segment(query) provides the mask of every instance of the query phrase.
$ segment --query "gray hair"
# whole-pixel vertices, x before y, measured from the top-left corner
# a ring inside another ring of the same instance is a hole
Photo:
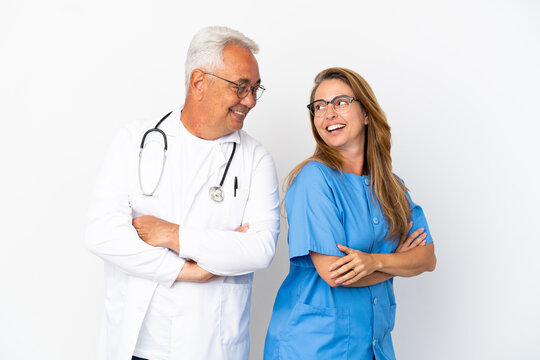
[[[195,34],[190,44],[187,54],[185,66],[185,77],[186,95],[189,89],[189,85],[191,74],[195,69],[203,69],[207,71],[212,71],[223,65],[223,51],[226,46],[233,44],[244,48],[255,54],[259,52],[259,47],[254,41],[238,31],[222,26],[210,26],[202,29]]]

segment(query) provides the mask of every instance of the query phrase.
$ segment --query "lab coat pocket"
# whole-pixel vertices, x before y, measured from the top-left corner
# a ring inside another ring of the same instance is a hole
[[[249,191],[245,189],[238,189],[237,192],[236,197],[233,198],[233,204],[232,204],[234,213],[235,215],[240,217],[242,223],[244,220],[244,214],[247,203],[248,195],[249,195]]]
[[[220,314],[220,336],[223,345],[233,345],[249,341],[249,324],[250,308],[251,284],[231,283],[223,283],[221,291]]]
[[[223,224],[224,228],[231,228],[235,229],[242,225],[246,221],[244,218],[244,214],[248,199],[249,191],[245,189],[237,189],[236,196],[230,197],[228,204],[227,216],[223,216],[222,218],[225,223]]]
[[[286,328],[280,336],[280,342],[279,357],[283,359],[330,359],[334,360],[347,359],[347,355],[349,339],[350,318],[349,309],[317,307],[301,303],[297,303],[293,309]]]

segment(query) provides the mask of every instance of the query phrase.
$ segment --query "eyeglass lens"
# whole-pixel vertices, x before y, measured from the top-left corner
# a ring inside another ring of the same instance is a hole
[[[242,84],[238,86],[237,93],[238,97],[243,98],[247,96],[251,92],[253,95],[255,99],[259,99],[262,95],[264,91],[264,90],[261,86],[251,87],[250,85]]]
[[[322,101],[324,100],[314,102],[311,107],[311,111],[314,116],[322,116],[326,114],[327,109],[328,105],[331,104],[333,107],[335,112],[340,113],[344,113],[348,111],[350,104],[352,100],[347,97],[338,97],[334,99],[328,104],[326,101]]]

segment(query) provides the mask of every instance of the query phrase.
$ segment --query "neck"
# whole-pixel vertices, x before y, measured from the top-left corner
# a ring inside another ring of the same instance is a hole
[[[364,158],[363,153],[361,157],[349,158],[344,156],[343,159],[343,171],[345,172],[354,174],[359,175],[363,175]]]
[[[200,110],[197,106],[195,106],[186,98],[186,102],[182,110],[181,115],[181,121],[188,132],[197,137],[206,140],[214,140],[224,135],[219,134],[209,126],[204,124],[209,124],[209,120],[205,118],[205,112]]]
[[[343,159],[343,171],[349,173],[360,175],[365,175],[363,169],[364,171],[364,160],[365,158],[364,145],[363,141],[359,146],[353,149],[348,149],[340,151]]]

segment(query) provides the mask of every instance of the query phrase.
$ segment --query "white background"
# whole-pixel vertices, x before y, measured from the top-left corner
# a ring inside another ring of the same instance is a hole
[[[258,57],[266,93],[248,117],[245,128],[273,153],[281,182],[292,167],[312,153],[314,146],[305,107],[315,74],[330,66],[348,66],[363,75],[373,88],[392,126],[394,171],[406,180],[414,199],[424,207],[436,243],[437,271],[410,279],[395,279],[398,309],[394,339],[398,359],[531,359],[539,357],[540,237],[538,233],[539,191],[540,5],[537,1],[314,1],[216,2],[144,1],[0,0],[0,190],[1,247],[0,254],[0,358],[5,359],[93,359],[103,298],[102,262],[83,248],[83,234],[90,193],[107,146],[119,127],[132,120],[158,118],[184,101],[183,66],[190,38],[203,26],[220,24],[236,28],[257,41],[262,49]],[[270,269],[256,274],[252,308],[252,359],[261,359],[265,333],[278,287],[288,271],[286,224],[282,224],[278,253]]]

